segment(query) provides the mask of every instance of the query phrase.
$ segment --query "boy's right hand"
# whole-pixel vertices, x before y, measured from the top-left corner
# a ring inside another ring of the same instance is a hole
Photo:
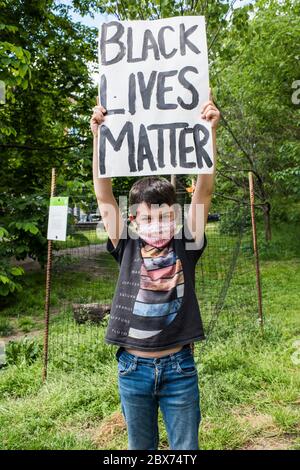
[[[90,120],[90,126],[93,134],[96,138],[98,135],[98,126],[102,124],[104,122],[105,118],[106,109],[98,103],[98,97],[97,100],[97,105],[93,108],[93,112],[92,116]]]

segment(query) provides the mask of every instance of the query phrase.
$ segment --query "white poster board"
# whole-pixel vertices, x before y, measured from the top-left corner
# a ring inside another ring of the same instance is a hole
[[[105,121],[99,128],[98,146],[99,158],[98,177],[213,173],[212,133],[210,123],[200,118],[200,108],[209,98],[209,85],[208,62],[205,20],[204,16],[183,16],[156,20],[110,21],[102,23],[99,30],[99,103],[107,109]]]
[[[49,212],[48,221],[48,225],[47,240],[56,240],[65,241],[66,239],[67,224],[68,208],[68,197],[51,197],[50,200]]]

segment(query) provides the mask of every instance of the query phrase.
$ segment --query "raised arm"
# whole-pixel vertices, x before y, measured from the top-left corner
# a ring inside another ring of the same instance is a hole
[[[93,109],[93,114],[90,121],[90,124],[93,135],[93,180],[95,193],[99,209],[105,229],[115,248],[117,245],[124,226],[124,221],[118,205],[113,193],[111,178],[98,178],[98,134],[99,126],[103,123],[105,119],[104,115],[106,111],[105,108],[99,105],[97,99],[97,105]]]
[[[205,119],[211,123],[212,129],[213,150],[214,158],[214,170],[212,174],[198,174],[196,183],[188,213],[187,220],[188,228],[192,235],[196,243],[201,242],[202,240],[206,225],[212,197],[213,193],[216,170],[216,163],[217,159],[216,150],[216,130],[220,117],[220,113],[213,102],[210,90],[210,100],[204,104],[201,109],[201,118]],[[200,224],[196,225],[196,215],[197,211],[200,217],[203,213],[203,225]],[[203,206],[196,206],[201,205]]]

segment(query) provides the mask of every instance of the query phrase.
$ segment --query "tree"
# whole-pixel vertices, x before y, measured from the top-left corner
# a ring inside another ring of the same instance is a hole
[[[46,254],[46,227],[51,167],[56,166],[66,181],[80,175],[91,165],[90,149],[92,145],[88,124],[90,111],[96,91],[90,72],[90,64],[96,62],[97,53],[96,30],[73,22],[69,13],[69,7],[51,0],[45,0],[38,2],[26,0],[1,1],[0,79],[6,83],[6,101],[0,108],[0,149],[1,155],[0,182],[1,274],[13,281],[8,261],[12,255],[19,259],[29,255],[44,263]],[[17,288],[10,282],[11,289],[7,293]],[[2,281],[9,287],[3,276]]]
[[[234,30],[223,47],[234,51],[228,59],[225,54],[217,59],[214,66],[214,81],[219,103],[224,116],[224,125],[219,142],[221,161],[220,176],[231,180],[230,192],[234,186],[242,188],[246,184],[245,177],[248,170],[254,171],[255,177],[256,195],[263,210],[266,240],[271,239],[271,225],[270,212],[272,204],[280,216],[287,214],[300,195],[299,181],[300,169],[300,147],[299,108],[292,103],[292,84],[298,75],[295,71],[296,59],[295,45],[300,35],[299,17],[300,3],[288,0],[280,2],[269,0],[263,0],[256,3],[249,26],[242,36],[237,36]]]

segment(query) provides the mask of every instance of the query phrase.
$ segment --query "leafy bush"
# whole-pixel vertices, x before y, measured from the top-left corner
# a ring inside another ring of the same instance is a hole
[[[26,337],[19,341],[11,341],[7,344],[6,349],[6,356],[7,364],[12,365],[12,364],[17,365],[30,365],[36,361],[42,354],[42,345],[33,339],[29,339]]]
[[[15,291],[19,291],[23,288],[22,287],[20,283],[16,282],[15,277],[24,274],[24,272],[23,268],[15,266],[7,266],[3,265],[0,272],[0,296],[6,296],[10,293],[11,293]]]
[[[28,317],[23,317],[18,320],[18,329],[19,327],[22,331],[26,333],[32,330],[35,326],[36,325],[32,318]]]
[[[12,333],[13,329],[8,319],[6,318],[0,318],[0,337],[2,336],[6,336]]]
[[[46,262],[47,246],[46,234],[47,230],[48,212],[49,200],[43,193],[35,193],[28,195],[24,195],[13,197],[5,193],[2,197],[1,204],[1,223],[4,234],[3,241],[0,253],[0,257],[8,257],[15,256],[17,260],[24,259],[28,256],[38,260],[43,266]]]
[[[227,212],[221,214],[220,223],[219,228],[220,226],[220,233],[224,235],[236,235],[240,233],[241,229],[251,226],[251,216],[249,208],[245,210],[245,208],[235,204],[230,207]]]

